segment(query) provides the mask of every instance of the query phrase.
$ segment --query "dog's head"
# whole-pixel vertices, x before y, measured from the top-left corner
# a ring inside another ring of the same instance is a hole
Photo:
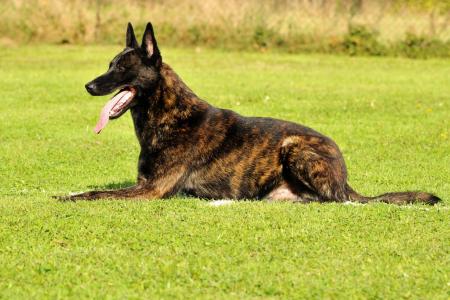
[[[96,96],[106,95],[118,90],[120,91],[104,107],[102,114],[108,114],[109,119],[118,118],[131,107],[137,103],[139,97],[152,92],[156,85],[160,77],[160,71],[162,63],[162,59],[158,48],[153,29],[152,24],[148,23],[144,33],[141,46],[137,42],[132,25],[129,22],[126,35],[126,48],[121,52],[111,61],[108,71],[84,85],[91,95]]]

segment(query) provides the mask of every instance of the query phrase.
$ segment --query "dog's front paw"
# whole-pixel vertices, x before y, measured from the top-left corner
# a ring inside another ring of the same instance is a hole
[[[52,196],[52,198],[58,200],[60,202],[72,202],[76,201],[76,197],[75,199],[74,195],[67,195],[63,196]]]
[[[69,195],[59,196],[52,196],[52,198],[57,200],[61,202],[74,202],[77,200],[87,199],[90,195],[90,193],[87,193],[80,192],[76,193],[70,193]]]

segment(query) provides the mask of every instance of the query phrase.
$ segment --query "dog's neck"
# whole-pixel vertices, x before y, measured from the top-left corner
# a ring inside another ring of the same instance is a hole
[[[194,93],[181,79],[173,70],[171,67],[163,63],[160,73],[162,78],[159,82],[159,87],[155,90],[155,94],[153,96],[153,103],[167,111],[173,109],[178,109],[180,113],[189,113],[191,108],[195,108],[195,106],[205,102],[201,100]]]
[[[142,147],[154,146],[163,142],[167,139],[173,138],[178,132],[196,124],[195,120],[201,118],[205,111],[209,109],[209,104],[199,98],[179,77],[168,65],[163,63],[160,73],[161,77],[156,87],[145,100],[131,109],[134,124],[137,137]],[[185,123],[184,127],[179,125]]]

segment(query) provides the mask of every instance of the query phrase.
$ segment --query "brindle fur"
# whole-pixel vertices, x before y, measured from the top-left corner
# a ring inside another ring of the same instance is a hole
[[[138,91],[138,95],[130,108],[135,130],[141,149],[139,157],[137,184],[133,187],[108,191],[94,191],[66,197],[66,200],[91,200],[105,198],[142,198],[146,199],[167,198],[180,193],[211,199],[287,199],[301,202],[320,201],[352,201],[365,203],[371,201],[401,204],[419,202],[433,204],[441,200],[432,194],[417,192],[390,193],[375,197],[364,197],[353,191],[347,182],[347,172],[343,157],[337,145],[329,138],[309,128],[290,122],[270,118],[244,117],[230,110],[216,108],[196,96],[167,64],[163,63],[157,46],[152,26],[148,23],[141,48],[139,47],[130,23],[127,32],[127,48],[114,59],[108,72],[85,85],[92,95],[103,95],[127,85],[135,87]]]

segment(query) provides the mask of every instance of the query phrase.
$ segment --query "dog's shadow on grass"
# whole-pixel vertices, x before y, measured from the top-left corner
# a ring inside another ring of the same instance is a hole
[[[128,180],[120,182],[114,182],[103,185],[89,185],[88,187],[89,189],[102,190],[113,190],[125,188],[133,186],[137,183],[136,182]]]

